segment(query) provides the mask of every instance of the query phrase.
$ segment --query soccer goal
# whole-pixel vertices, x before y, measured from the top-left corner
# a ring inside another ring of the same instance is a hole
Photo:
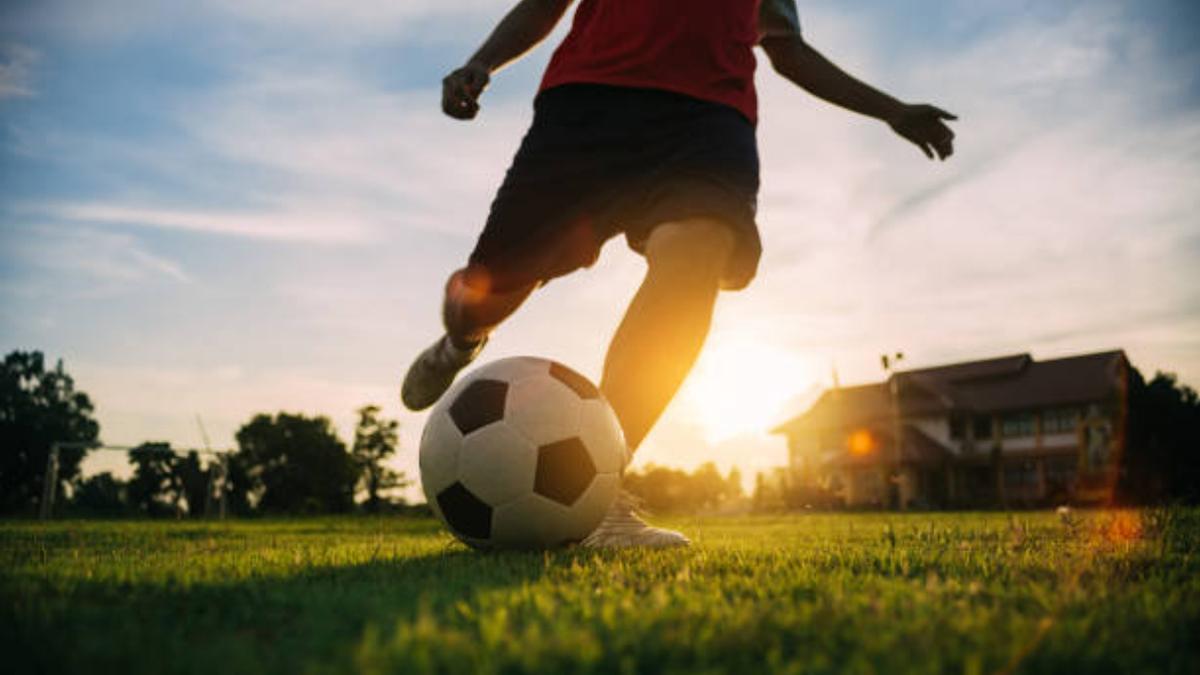
[[[150,452],[156,452],[179,457],[192,452],[200,456],[212,458],[216,461],[209,461],[204,511],[205,517],[215,517],[224,520],[227,512],[227,497],[229,489],[229,453],[208,449],[185,449],[177,451],[167,446],[146,445],[142,446],[128,446],[81,442],[53,442],[51,446],[44,475],[43,490],[39,513],[40,519],[47,520],[53,517],[58,490],[58,479],[61,451],[69,449],[83,449],[91,451],[128,453],[138,447]]]

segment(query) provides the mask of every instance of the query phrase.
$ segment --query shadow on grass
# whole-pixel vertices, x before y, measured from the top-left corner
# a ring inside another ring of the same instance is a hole
[[[0,646],[14,672],[209,673],[294,673],[344,669],[354,662],[354,651],[367,631],[385,635],[424,612],[469,611],[479,594],[533,583],[555,568],[595,557],[595,552],[576,549],[547,552],[475,552],[450,543],[443,551],[408,557],[388,557],[354,564],[306,566],[291,574],[250,575],[234,580],[185,584],[129,580],[125,582],[78,580],[68,585],[3,589],[0,613]]]

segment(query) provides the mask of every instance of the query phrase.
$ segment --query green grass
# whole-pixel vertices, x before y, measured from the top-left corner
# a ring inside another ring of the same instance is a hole
[[[1066,522],[1054,514],[805,515],[673,521],[696,539],[688,550],[479,554],[452,542],[432,520],[342,519],[218,523],[114,522],[0,523],[0,645],[4,672],[171,673],[454,673],[1069,672],[1200,673],[1200,511],[1081,513]]]

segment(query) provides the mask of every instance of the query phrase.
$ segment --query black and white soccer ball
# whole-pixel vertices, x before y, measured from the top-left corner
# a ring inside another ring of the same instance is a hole
[[[513,357],[483,365],[455,384],[434,407],[422,434],[419,457],[422,486],[429,505],[457,538],[477,548],[547,548],[581,540],[596,528],[615,499],[627,451],[619,421],[600,391],[585,377],[557,362],[534,357]]]

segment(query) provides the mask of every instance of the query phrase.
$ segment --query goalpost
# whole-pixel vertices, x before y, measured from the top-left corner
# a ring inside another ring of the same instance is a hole
[[[230,453],[216,451],[209,449],[189,449],[176,451],[168,447],[155,449],[153,451],[179,456],[183,453],[194,452],[199,455],[213,457],[218,461],[209,463],[204,512],[205,517],[215,516],[221,520],[225,519],[227,510],[228,476],[228,458]],[[128,452],[140,446],[111,445],[99,443],[59,441],[51,444],[44,475],[42,499],[39,508],[39,519],[48,521],[53,515],[53,509],[57,494],[60,451],[66,449],[82,449],[106,451]]]

